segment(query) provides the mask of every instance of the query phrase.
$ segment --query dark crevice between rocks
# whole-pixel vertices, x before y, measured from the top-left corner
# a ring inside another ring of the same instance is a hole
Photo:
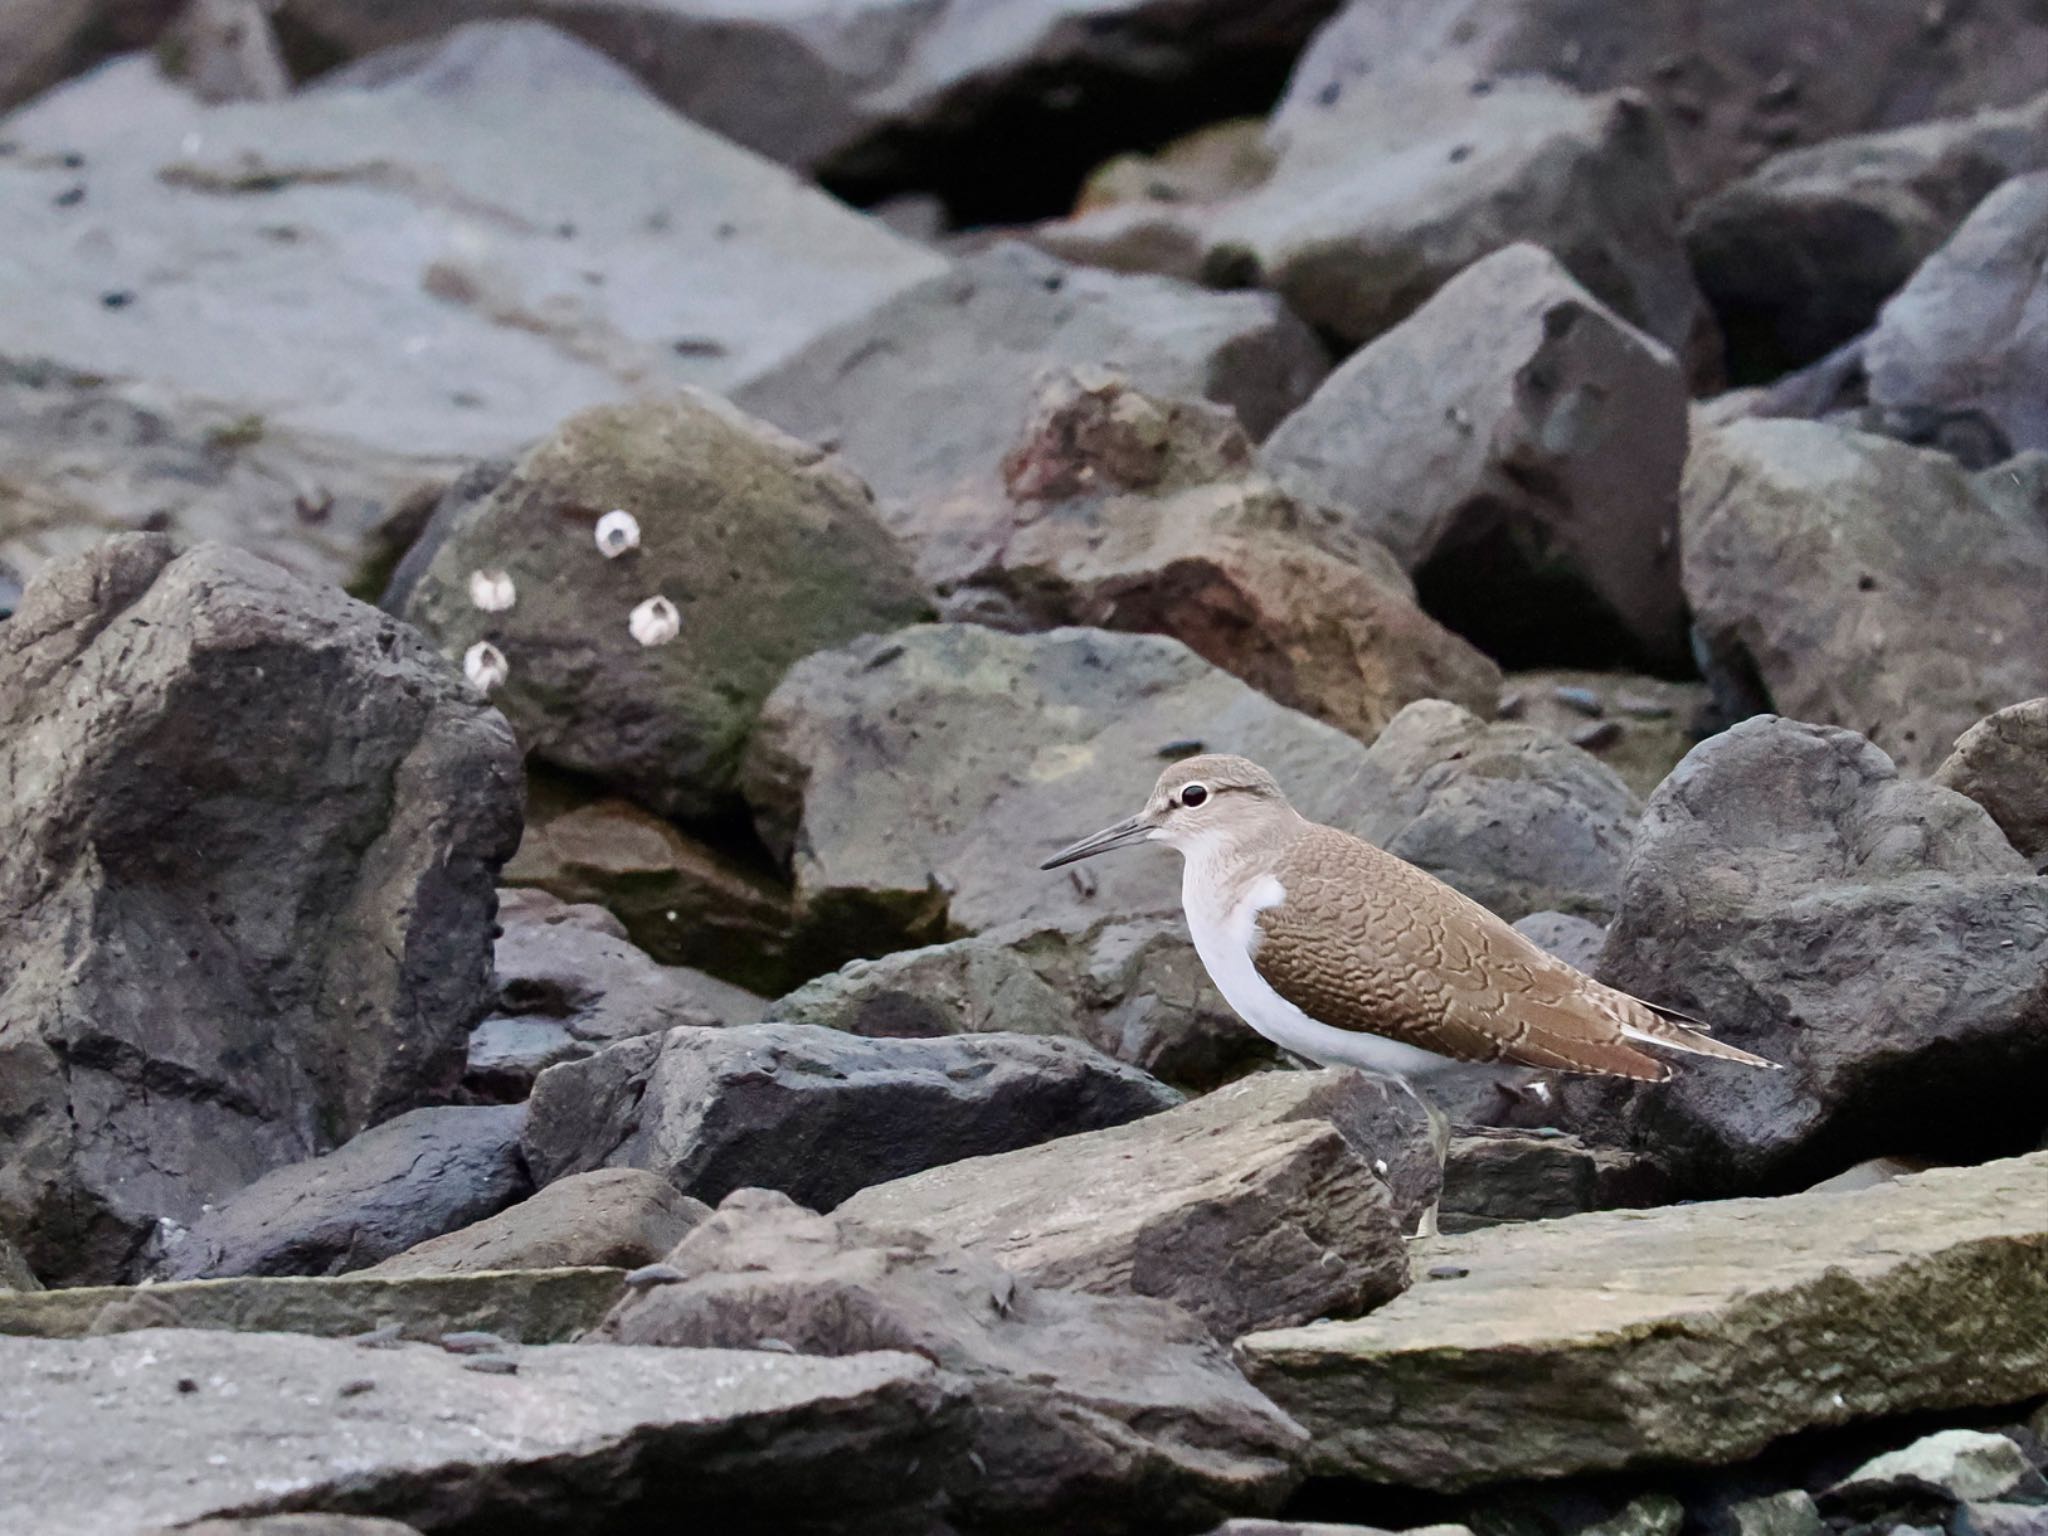
[[[2011,1405],[1932,1411],[1803,1431],[1778,1440],[1738,1466],[1652,1466],[1634,1472],[1576,1476],[1565,1482],[1528,1481],[1496,1484],[1458,1494],[1367,1484],[1331,1478],[1309,1479],[1293,1495],[1279,1517],[1291,1521],[1355,1525],[1397,1531],[1438,1524],[1465,1524],[1479,1536],[1567,1536],[1619,1514],[1631,1501],[1655,1493],[1675,1498],[1685,1506],[1687,1536],[1735,1536],[1727,1511],[1731,1504],[1788,1490],[1817,1493],[1837,1483],[1871,1459],[1942,1430],[1963,1428],[2011,1434],[2025,1446],[2033,1440],[2023,1424],[2042,1401],[2030,1398]]]
[[[1268,115],[1280,97],[1311,24],[1304,20],[1300,34],[1248,39],[1238,49],[1210,49],[1205,68],[1167,68],[1150,78],[1092,63],[1049,64],[1003,81],[999,98],[966,94],[923,123],[886,129],[845,150],[819,169],[819,180],[828,191],[857,206],[870,206],[895,196],[924,192],[940,197],[955,228],[1029,223],[1068,215],[1088,174],[1116,154],[1152,151],[1200,127],[1233,118]],[[1170,34],[1151,44],[1139,28],[1123,40],[1126,54],[1156,47],[1168,63],[1186,46]],[[1330,12],[1334,4],[1309,4],[1302,12]]]

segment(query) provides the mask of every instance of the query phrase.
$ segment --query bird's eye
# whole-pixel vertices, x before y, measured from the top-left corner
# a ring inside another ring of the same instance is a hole
[[[1200,807],[1208,797],[1208,790],[1202,784],[1190,784],[1183,789],[1180,796],[1181,804],[1188,808]]]

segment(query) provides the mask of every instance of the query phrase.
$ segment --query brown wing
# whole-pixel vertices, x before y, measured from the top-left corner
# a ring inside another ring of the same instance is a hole
[[[1622,1030],[1624,1019],[1645,1033],[1657,1032],[1634,1018],[1634,1009],[1659,1030],[1673,1029],[1648,1008],[1557,961],[1490,912],[1411,864],[1336,829],[1316,827],[1292,844],[1274,869],[1287,897],[1258,916],[1263,936],[1252,963],[1274,990],[1318,1022],[1334,1028],[1374,1033],[1450,1057],[1662,1081],[1671,1075],[1669,1065],[1635,1048]]]

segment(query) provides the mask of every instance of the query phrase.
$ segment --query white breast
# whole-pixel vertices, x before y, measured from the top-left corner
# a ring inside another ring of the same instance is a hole
[[[1212,980],[1235,1012],[1258,1033],[1287,1051],[1323,1065],[1347,1065],[1404,1078],[1443,1067],[1446,1057],[1376,1035],[1336,1029],[1317,1022],[1275,991],[1258,972],[1252,960],[1262,935],[1257,925],[1258,914],[1285,902],[1287,893],[1278,878],[1268,875],[1247,884],[1233,905],[1223,905],[1212,893],[1228,887],[1204,861],[1189,857],[1184,871],[1183,902],[1194,946]]]

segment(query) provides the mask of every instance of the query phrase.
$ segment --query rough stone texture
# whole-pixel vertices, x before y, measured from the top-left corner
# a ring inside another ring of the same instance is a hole
[[[888,504],[968,492],[988,494],[1048,369],[1113,365],[1146,393],[1177,399],[1205,399],[1232,407],[1251,436],[1260,437],[1312,392],[1329,368],[1326,357],[1305,326],[1268,295],[1209,293],[1169,280],[1074,268],[1021,245],[1007,244],[961,260],[953,269],[841,328],[735,394],[738,403],[807,440],[836,446]]]
[[[679,1025],[713,1026],[756,1021],[763,1016],[765,1000],[694,970],[660,965],[627,941],[622,923],[601,907],[565,904],[538,890],[511,890],[500,896],[500,935],[495,949],[496,1009],[470,1036],[467,1083],[471,1090],[514,1101],[524,1098],[538,1072],[558,1062],[579,1059],[621,1039],[663,1032]]]
[[[2038,599],[2048,582],[2048,459],[2029,456],[1973,477],[1942,455],[1817,423],[1750,419],[1701,437],[1688,464],[1683,487],[1684,581],[1712,667],[1708,679],[1748,699],[1737,715],[1768,707],[1797,718],[1861,730],[1911,772],[1932,772],[1958,736],[1985,714],[2048,691],[2048,612]]]
[[[1076,369],[1055,376],[1034,406],[1030,423],[1006,460],[1003,493],[984,498],[963,494],[918,505],[896,521],[948,614],[1030,631],[1074,624],[1168,635],[1279,701],[1369,741],[1401,706],[1417,698],[1444,696],[1490,712],[1500,688],[1500,673],[1481,653],[1418,609],[1409,580],[1377,542],[1348,534],[1325,509],[1302,505],[1250,467],[1251,449],[1229,412],[1197,402],[1150,399],[1109,369]]]
[[[807,1206],[828,1210],[862,1187],[967,1157],[1025,1147],[1072,1130],[1111,1126],[1170,1107],[1179,1097],[1152,1079],[1076,1041],[1002,1035],[915,1040],[863,1039],[821,1027],[770,1023],[719,1030],[682,1029],[634,1040],[543,1074],[530,1101],[525,1153],[538,1183],[604,1166],[642,1167],[660,1174],[679,1190],[713,1203],[742,1186],[781,1190]]]
[[[1709,689],[1699,681],[1678,681],[1623,673],[1550,669],[1507,673],[1497,713],[1566,738],[1610,767],[1639,797],[1647,797],[1701,738],[1726,725],[1712,705]]]
[[[489,998],[492,877],[516,840],[520,771],[505,725],[405,627],[247,554],[207,545],[178,556],[162,536],[126,535],[44,575],[0,632],[0,778],[16,790],[0,817],[0,1219],[50,1284],[120,1278],[159,1216],[185,1222],[269,1169],[326,1151],[367,1126],[452,1086],[461,1069],[464,1035]]]
[[[1270,175],[1275,158],[1266,143],[1263,120],[1246,116],[1212,124],[1161,146],[1157,151],[1121,153],[1097,167],[1082,186],[1074,204],[1077,214],[1128,204],[1174,204],[1211,202],[1256,188]]]
[[[1044,1290],[989,1261],[962,1253],[913,1229],[816,1216],[762,1190],[733,1196],[670,1256],[680,1280],[627,1295],[594,1337],[623,1344],[755,1348],[768,1340],[804,1355],[840,1355],[888,1348],[924,1357],[971,1382],[981,1416],[975,1446],[979,1475],[955,1501],[956,1519],[976,1530],[1187,1531],[1230,1512],[1275,1508],[1289,1489],[1304,1445],[1300,1431],[1247,1386],[1218,1343],[1187,1314],[1162,1302]]]
[[[2048,410],[2037,384],[2048,359],[2048,296],[2041,287],[2041,257],[2048,248],[2048,172],[2036,172],[2006,181],[1982,201],[1942,247],[1923,262],[1907,284],[1886,305],[1861,351],[1871,404],[1892,411],[1970,417],[1985,424],[2007,452],[2048,449]]]
[[[1711,1021],[1719,1037],[1786,1066],[1778,1073],[1700,1063],[1645,1093],[1580,1079],[1559,1085],[1563,1122],[1607,1143],[1633,1145],[1669,1168],[1690,1193],[1800,1187],[1869,1155],[1911,1152],[1957,1161],[2032,1145],[2048,1115],[2032,1085],[2048,1063],[2048,890],[1978,806],[1952,791],[1902,776],[1882,752],[1854,734],[1764,716],[1702,744],[1651,800],[1636,836],[1599,972],[1604,981]]]
[[[255,1515],[304,1508],[393,1517],[422,1526],[585,1533],[671,1518],[675,1508],[728,1528],[875,1532],[919,1528],[962,1446],[963,1389],[920,1359],[893,1353],[813,1360],[766,1353],[553,1345],[505,1351],[515,1374],[470,1369],[476,1360],[419,1345],[371,1351],[335,1339],[153,1330],[78,1341],[0,1340],[0,1475],[14,1513],[48,1536],[66,1536],[176,1524],[213,1514]]]
[[[0,1290],[33,1291],[40,1289],[40,1284],[16,1245],[0,1233]]]
[[[1524,1131],[1505,1128],[1462,1129],[1452,1137],[1445,1169],[1439,1221],[1443,1232],[1460,1233],[1511,1222],[1547,1220],[1598,1210],[1655,1205],[1668,1196],[1668,1185],[1647,1158],[1610,1148],[1590,1147],[1578,1138],[1543,1129]]]
[[[622,1292],[625,1271],[613,1268],[569,1267],[547,1269],[399,1276],[256,1276],[154,1283],[136,1287],[77,1287],[25,1295],[0,1294],[0,1335],[65,1338],[166,1328],[339,1337],[438,1339],[452,1333],[486,1333],[513,1342],[548,1343],[571,1341],[598,1324]]]
[[[634,1168],[608,1168],[562,1178],[498,1215],[418,1244],[369,1268],[365,1273],[380,1278],[575,1267],[607,1267],[631,1271],[662,1259],[708,1212],[707,1205],[680,1194],[659,1176]]]
[[[1394,1201],[1374,1163],[1415,1167],[1429,1134],[1420,1106],[1405,1123],[1358,1122],[1347,1111],[1346,1079],[1361,1075],[1341,1072],[1262,1074],[1135,1125],[1066,1138],[1018,1152],[958,1162],[860,1192],[843,1206],[844,1214],[868,1222],[914,1226],[994,1261],[1039,1284],[1100,1294],[1154,1296],[1180,1303],[1226,1340],[1255,1327],[1370,1309],[1400,1292],[1408,1284],[1408,1265]],[[1390,1158],[1352,1141],[1353,1136],[1389,1150]]]
[[[2048,95],[2022,106],[1824,142],[1776,156],[1691,209],[1685,225],[1686,244],[1701,284],[1723,325],[1734,376],[1760,380],[1815,361],[1870,327],[1882,306],[1994,188],[2009,177],[2048,166]]]
[[[1605,941],[1605,928],[1586,919],[1555,911],[1539,911],[1518,919],[1514,925],[1519,931],[1550,953],[1588,974],[1592,974]]]
[[[1934,781],[1964,794],[1982,805],[2020,853],[2032,860],[2037,870],[2048,872],[2048,696],[2013,705],[1977,723],[1959,737],[1951,754],[1935,771]]]
[[[1557,1477],[1650,1464],[1736,1462],[1797,1431],[1924,1410],[2020,1401],[2048,1389],[2048,1335],[2038,1326],[2048,1287],[2048,1155],[1929,1173],[1864,1193],[1718,1202],[1506,1226],[1430,1244],[1417,1263],[1463,1269],[1461,1278],[1423,1283],[1367,1318],[1257,1335],[1239,1344],[1248,1374],[1311,1432],[1311,1473],[1445,1490],[1522,1477]]]
[[[1590,755],[1539,729],[1515,722],[1488,723],[1445,701],[1424,701],[1404,708],[1365,755],[1379,790],[1351,830],[1444,880],[1511,921],[1541,910],[1607,920],[1642,805],[1616,774]]]
[[[692,390],[662,401],[596,408],[572,418],[526,455],[503,483],[455,517],[404,604],[403,613],[453,659],[486,639],[505,655],[510,678],[492,694],[531,754],[554,767],[590,776],[665,814],[710,813],[727,805],[740,753],[761,703],[791,663],[815,651],[922,617],[930,609],[904,555],[878,520],[867,490],[834,462],[705,393]],[[670,599],[681,615],[681,632],[665,644],[643,645],[628,631],[628,613],[656,594]],[[594,525],[611,509],[623,509],[639,521],[640,545],[612,559],[599,552]],[[509,575],[517,597],[510,609],[486,613],[471,600],[471,577],[479,571]]]
[[[630,802],[613,798],[591,800],[539,775],[531,775],[524,838],[501,876],[506,885],[535,887],[571,903],[594,903],[615,914],[634,943],[664,964],[695,967],[743,987],[772,995],[807,977],[811,970],[787,953],[791,918],[789,893],[756,870],[742,866]]]
[[[282,14],[326,47],[358,51],[407,39],[451,21],[510,12],[554,21],[610,53],[680,112],[733,140],[867,198],[901,187],[936,188],[972,215],[1012,197],[1032,203],[1065,195],[1103,146],[1129,141],[1133,122],[1156,135],[1194,126],[1224,111],[1263,108],[1314,27],[1334,9],[1334,0],[1061,0],[980,0],[969,6],[935,6],[916,0],[736,7],[725,0],[666,0],[659,7],[609,0],[442,0],[430,7],[371,0],[284,0]]]
[[[968,938],[848,963],[841,970],[815,979],[775,1003],[767,1016],[786,1022],[822,1025],[860,1035],[917,1037],[996,1032],[1072,1036],[1187,1091],[1206,1091],[1273,1059],[1273,1047],[1240,1020],[1209,979],[1179,918],[1111,919],[1083,928],[1014,923]]]
[[[1834,1509],[1880,1506],[1919,1494],[1933,1493],[1957,1502],[1975,1503],[2003,1499],[2025,1484],[2039,1484],[2040,1478],[2019,1445],[2005,1435],[1960,1427],[1927,1435],[1902,1448],[1873,1458],[1827,1489],[1828,1505]]]
[[[1677,536],[1678,494],[1688,433],[1685,379],[1672,354],[1595,300],[1547,251],[1514,244],[1461,271],[1411,317],[1348,360],[1266,443],[1261,460],[1286,484],[1342,511],[1355,531],[1382,542],[1417,580],[1426,605],[1498,658],[1523,665],[1599,662],[1621,651],[1666,667],[1687,653]]]
[[[259,415],[196,403],[159,388],[110,382],[46,364],[0,358],[0,560],[27,578],[51,563],[80,556],[113,531],[168,531],[186,541],[215,540],[248,548],[310,579],[344,585],[363,596],[363,579],[387,504],[445,466],[436,461],[387,453],[321,434],[283,427]]]
[[[147,44],[178,11],[183,0],[15,0],[0,11],[0,111],[10,109],[115,49]]]
[[[1351,737],[1279,706],[1170,639],[1077,629],[1010,637],[975,625],[914,628],[809,658],[793,667],[765,708],[744,769],[744,786],[766,843],[791,863],[799,920],[814,948],[840,959],[981,931],[1012,921],[1085,925],[1107,915],[1178,914],[1180,872],[1173,857],[1135,854],[1050,876],[1034,867],[1067,840],[1129,814],[1143,802],[1163,757],[1201,750],[1241,752],[1273,771],[1305,815],[1332,820],[1353,800],[1364,748]]]
[[[4,133],[21,151],[0,162],[0,222],[11,234],[0,260],[0,290],[39,295],[37,304],[9,306],[0,351],[205,396],[220,390],[232,359],[232,411],[402,454],[489,455],[514,451],[584,406],[693,382],[726,389],[942,268],[939,259],[664,108],[617,66],[543,25],[472,26],[419,51],[365,62],[285,101],[208,107],[158,78],[148,58],[123,59],[6,119]],[[52,202],[76,186],[82,201]]]
[[[294,84],[263,0],[189,0],[157,44],[157,62],[174,78],[203,101],[213,104],[235,101],[276,101],[290,95]]]
[[[1477,82],[1540,73],[1582,92],[1631,87],[1645,91],[1669,130],[1672,163],[1688,200],[1714,189],[1786,147],[2023,100],[2039,91],[2048,24],[2028,0],[1999,0],[1936,11],[1898,0],[1860,0],[1798,12],[1795,25],[1781,7],[1736,0],[1587,7],[1572,0],[1376,0],[1350,6],[1325,28],[1302,59],[1274,118],[1279,131],[1296,131],[1320,118],[1342,119],[1352,99],[1410,81],[1456,102]]]
[[[172,1235],[158,1272],[162,1278],[183,1280],[246,1275],[332,1275],[366,1267],[425,1241],[495,1214],[530,1192],[532,1186],[520,1158],[519,1141],[524,1108],[518,1105],[418,1109],[366,1131],[330,1154],[270,1172],[195,1220],[188,1231]]]

